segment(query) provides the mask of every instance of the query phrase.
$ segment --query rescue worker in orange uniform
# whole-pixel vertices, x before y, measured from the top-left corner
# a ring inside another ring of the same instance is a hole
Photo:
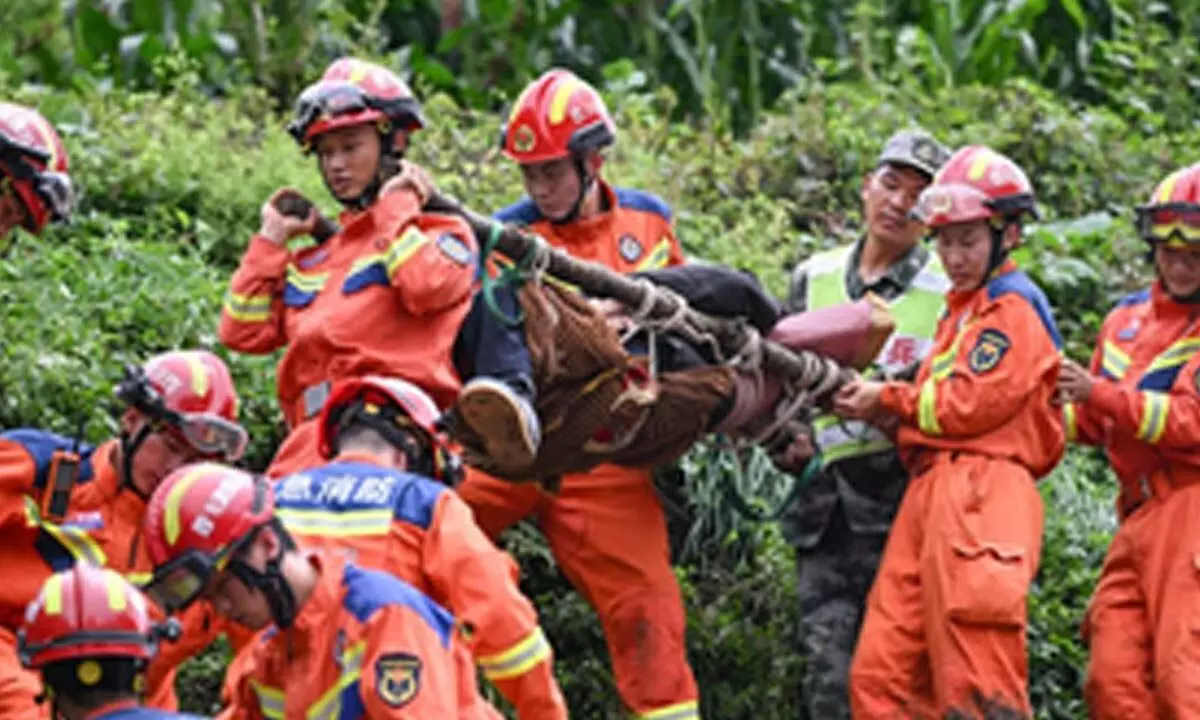
[[[40,689],[33,675],[22,670],[16,654],[15,635],[27,607],[47,577],[78,562],[110,567],[137,580],[150,569],[140,539],[146,498],[170,471],[188,462],[203,458],[239,459],[248,437],[237,421],[238,401],[228,369],[218,357],[205,351],[175,351],[154,356],[142,366],[128,366],[115,394],[126,407],[119,419],[121,434],[95,447],[40,430],[25,428],[0,433],[0,564],[5,570],[5,582],[0,589],[0,716],[7,718],[44,718],[44,713],[34,700]],[[190,654],[184,647],[172,648],[155,662],[151,675],[151,703],[162,708],[174,708],[173,671],[177,660]],[[198,609],[185,622],[203,624],[203,618]]]
[[[402,579],[447,608],[469,632],[469,644],[484,675],[509,699],[523,720],[567,718],[566,702],[554,677],[552,651],[538,623],[537,611],[517,586],[518,570],[512,559],[483,534],[465,503],[446,485],[455,483],[462,470],[435,426],[440,413],[431,399],[416,386],[396,378],[369,377],[343,381],[336,385],[319,419],[319,445],[322,455],[333,462],[281,479],[275,486],[276,515],[301,546],[338,549],[362,567],[383,570]]]
[[[145,597],[116,571],[84,564],[78,564],[48,577],[30,606],[18,637],[19,654],[25,667],[40,674],[54,720],[201,720],[196,716],[143,707],[140,699],[146,685],[146,670],[162,639],[172,640],[180,630],[174,622],[154,623]]]
[[[685,652],[685,616],[679,586],[671,570],[666,522],[650,471],[603,465],[586,474],[565,476],[555,494],[534,483],[511,484],[470,470],[457,491],[472,509],[479,524],[492,538],[525,517],[535,516],[562,570],[601,617],[621,699],[638,717],[676,720],[698,717],[697,688]],[[662,200],[640,191],[615,188],[601,179],[602,149],[615,141],[615,125],[597,91],[566,70],[552,70],[534,81],[521,94],[501,134],[505,154],[520,165],[528,198],[495,214],[500,221],[522,225],[579,258],[599,262],[623,273],[683,263],[683,252],[672,230],[670,210]],[[471,382],[465,386],[458,407],[465,415],[481,410],[466,421],[474,427],[513,424],[512,419],[486,417],[487,411],[505,406],[491,400],[494,384]]]
[[[145,524],[147,550],[156,570],[145,591],[161,606],[179,611],[206,597],[220,615],[260,631],[226,674],[227,708],[220,717],[279,720],[300,717],[321,717],[423,720],[502,718],[479,695],[472,660],[452,615],[416,589],[387,573],[360,568],[335,551],[299,551],[276,515],[273,491],[267,480],[217,463],[194,463],[172,473],[152,496]]]
[[[278,205],[296,192],[286,188],[277,191],[262,207],[262,222],[233,276],[219,322],[219,338],[237,352],[264,354],[286,349],[277,369],[277,398],[290,431],[266,473],[275,478],[321,463],[316,445],[316,419],[334,381],[376,373],[403,377],[425,389],[443,408],[451,405],[461,385],[451,363],[451,349],[472,301],[477,261],[474,237],[462,218],[421,212],[432,186],[422,170],[402,159],[411,134],[425,125],[420,106],[405,83],[387,68],[345,57],[333,63],[319,80],[301,94],[289,129],[306,152],[315,151],[324,183],[343,206],[340,231],[325,241],[294,251],[287,246],[290,239],[317,231],[319,215],[313,208],[304,219],[282,212]]]
[[[1065,360],[1060,385],[1066,405],[1069,432],[1075,441],[1103,447],[1121,483],[1117,511],[1121,522],[1113,538],[1084,625],[1091,653],[1085,692],[1092,718],[1200,718],[1200,657],[1196,653],[1196,609],[1200,596],[1200,545],[1194,535],[1200,516],[1200,163],[1172,173],[1157,186],[1149,202],[1137,209],[1139,232],[1148,244],[1157,277],[1150,287],[1123,299],[1104,321],[1089,369]]]
[[[1035,212],[1035,197],[1027,176],[1011,159],[984,146],[967,146],[954,153],[923,192],[914,212],[931,230],[939,257],[952,285],[932,346],[914,382],[853,381],[835,395],[833,410],[844,417],[898,423],[897,446],[913,477],[899,508],[872,590],[850,673],[852,714],[855,718],[934,717],[1031,717],[1026,648],[1027,594],[1039,564],[1044,510],[1035,482],[1050,472],[1061,458],[1065,442],[1060,410],[1052,404],[1061,360],[1061,339],[1044,293],[1006,255],[1021,241],[1023,215]]]
[[[7,237],[18,226],[34,234],[40,233],[49,223],[68,219],[73,206],[73,189],[68,172],[69,158],[61,139],[52,125],[36,110],[24,106],[0,102],[0,241]]]

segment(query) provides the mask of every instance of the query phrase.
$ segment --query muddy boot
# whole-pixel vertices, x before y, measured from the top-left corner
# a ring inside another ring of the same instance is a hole
[[[532,465],[540,448],[541,432],[540,421],[528,397],[506,383],[491,378],[482,377],[469,380],[458,398],[456,410],[461,422],[482,439],[487,456],[495,464],[504,468],[523,468]]]

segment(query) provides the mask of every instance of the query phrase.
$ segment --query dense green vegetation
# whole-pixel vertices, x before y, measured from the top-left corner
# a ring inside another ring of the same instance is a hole
[[[860,182],[887,134],[920,123],[950,144],[987,143],[1009,154],[1031,172],[1045,215],[1019,256],[1048,290],[1073,358],[1087,359],[1098,322],[1115,300],[1148,277],[1129,212],[1169,169],[1199,159],[1200,2],[1196,0],[941,0],[930,2],[751,0],[618,0],[605,7],[576,0],[429,2],[414,0],[29,0],[0,6],[0,96],[36,105],[60,127],[68,146],[82,205],[74,223],[38,239],[24,236],[0,255],[0,329],[0,427],[35,425],[71,434],[84,417],[92,441],[114,429],[106,407],[123,363],[181,344],[214,348],[231,362],[254,440],[247,466],[261,468],[282,432],[274,401],[274,357],[233,356],[217,346],[215,330],[221,295],[270,191],[285,183],[298,187],[333,211],[314,169],[281,129],[293,93],[339,53],[352,51],[407,68],[424,96],[433,127],[418,136],[413,154],[447,190],[481,211],[497,208],[519,196],[519,173],[496,153],[497,112],[526,80],[555,62],[567,63],[605,88],[622,130],[606,172],[619,183],[653,190],[674,205],[680,235],[689,254],[753,270],[776,294],[783,294],[789,268],[816,248],[856,236]],[[703,690],[702,711],[713,719],[800,717],[793,558],[774,527],[741,519],[721,498],[733,466],[701,447],[660,483],[689,609],[689,650]],[[1032,688],[1038,718],[1083,718],[1080,686],[1086,657],[1077,632],[1113,524],[1111,476],[1096,453],[1075,449],[1042,488],[1048,506],[1045,551],[1034,594],[1030,638]],[[506,540],[524,567],[523,585],[539,607],[559,657],[559,676],[578,718],[619,716],[599,627],[585,604],[571,592],[533,528],[519,527]],[[187,708],[211,710],[224,659],[218,650],[188,666],[181,684]],[[442,11],[463,11],[455,30],[442,32]],[[756,478],[765,497],[779,485],[770,473]]]

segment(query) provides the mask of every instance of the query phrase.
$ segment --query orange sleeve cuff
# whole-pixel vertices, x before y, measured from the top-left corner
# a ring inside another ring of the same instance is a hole
[[[1121,415],[1125,407],[1125,399],[1121,388],[1117,384],[1105,379],[1096,379],[1093,383],[1091,392],[1084,406],[1091,416],[1099,418],[1113,418]]]
[[[917,419],[917,410],[919,394],[919,387],[913,383],[893,381],[885,383],[879,395],[880,406],[885,410],[898,417],[907,424],[915,424]]]
[[[257,277],[283,277],[291,254],[286,245],[277,244],[256,233],[252,238],[242,259],[242,265],[252,271]]]

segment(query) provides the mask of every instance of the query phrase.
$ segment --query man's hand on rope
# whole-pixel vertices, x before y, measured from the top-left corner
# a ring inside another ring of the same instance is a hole
[[[832,411],[838,415],[850,419],[858,419],[870,422],[887,419],[888,414],[881,411],[880,395],[885,383],[866,380],[861,377],[857,377],[837,391],[832,400]]]

